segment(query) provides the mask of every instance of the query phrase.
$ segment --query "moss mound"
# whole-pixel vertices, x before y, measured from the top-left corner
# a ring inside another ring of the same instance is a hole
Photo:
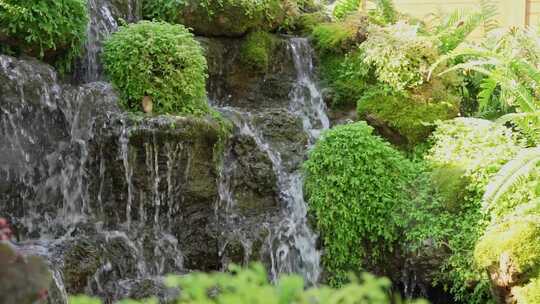
[[[15,54],[24,54],[42,59],[57,66],[63,71],[69,69],[71,63],[81,52],[85,38],[86,28],[88,21],[86,1],[82,0],[67,0],[61,1],[39,0],[0,0],[0,51]]]
[[[435,122],[441,120],[447,120],[456,117],[459,112],[459,108],[460,98],[448,91],[447,87],[435,80],[428,84],[425,84],[420,88],[414,92],[403,94],[397,93],[387,86],[381,86],[371,87],[358,101],[357,110],[360,117],[370,116],[370,120],[374,120],[387,125],[405,138],[407,143],[411,146],[419,143],[426,139],[435,128]]]
[[[376,264],[393,247],[399,236],[400,224],[404,221],[396,211],[398,206],[405,205],[410,199],[407,189],[409,184],[416,176],[416,170],[412,163],[380,138],[373,135],[373,129],[363,122],[336,127],[324,133],[310,154],[305,166],[306,176],[305,186],[311,213],[315,215],[325,248],[324,263],[328,272],[332,274],[331,283],[338,284],[344,280],[349,271],[358,271],[368,263]]]
[[[163,20],[168,22],[182,24],[194,29],[197,34],[207,36],[221,36],[236,37],[241,36],[250,31],[255,31],[260,30],[267,31],[271,31],[276,29],[298,13],[299,8],[296,1],[290,0],[225,0],[221,1],[205,0],[188,0],[184,1],[168,0],[151,0],[145,2],[143,8],[143,13],[146,18]]]
[[[122,27],[104,44],[104,63],[105,69],[112,82],[121,93],[122,97],[122,105],[128,110],[137,112],[142,110],[141,104],[143,99],[151,99],[154,113],[167,113],[202,114],[207,113],[209,109],[206,98],[206,76],[207,65],[202,48],[189,31],[183,26],[164,23],[143,21],[138,23]]]
[[[242,45],[240,54],[242,63],[248,66],[254,71],[263,72],[267,70],[273,52],[277,42],[275,38],[272,34],[262,31],[256,31],[248,34]]]

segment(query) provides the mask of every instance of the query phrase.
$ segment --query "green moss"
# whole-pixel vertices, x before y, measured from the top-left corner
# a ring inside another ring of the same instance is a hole
[[[295,32],[302,36],[306,36],[310,35],[313,31],[319,24],[329,22],[329,17],[323,12],[317,11],[310,13],[305,13],[301,14],[295,18],[294,18],[293,22],[291,26],[291,31]]]
[[[80,0],[51,1],[47,0],[0,0],[0,50],[16,55],[21,53],[42,59],[57,66],[61,72],[69,70],[74,59],[81,54],[83,44],[86,38],[86,28],[88,20],[86,1]]]
[[[206,97],[206,74],[207,64],[201,47],[190,32],[183,26],[142,21],[138,23],[122,27],[107,40],[104,46],[104,63],[105,69],[112,82],[122,95],[122,104],[128,111],[141,111],[141,102],[146,95],[152,98],[154,113],[178,113],[199,115],[208,113],[209,109]]]
[[[498,267],[499,262],[504,255],[508,257],[512,266],[516,267],[516,271],[521,274],[537,271],[540,266],[540,222],[538,217],[531,216],[527,217],[513,217],[498,224],[488,229],[476,246],[475,251],[475,260],[481,267],[486,268],[494,266]]]
[[[331,277],[331,283],[338,284],[345,280],[349,271],[359,271],[366,263],[373,265],[384,259],[385,254],[391,251],[398,239],[402,216],[396,213],[398,206],[405,205],[411,199],[408,195],[408,183],[417,174],[414,165],[382,139],[372,134],[373,129],[363,122],[336,127],[324,133],[311,152],[304,166],[306,173],[305,187],[310,211],[315,217],[323,242],[325,250],[323,262]]]
[[[457,116],[459,111],[459,98],[448,91],[447,87],[436,81],[432,81],[423,85],[418,94],[412,93],[406,93],[402,94],[395,92],[395,90],[385,85],[371,87],[362,97],[358,102],[357,110],[361,118],[369,114],[380,121],[385,123],[407,139],[410,146],[420,143],[430,135],[434,128],[434,122],[441,120],[445,120],[453,118]]]
[[[518,304],[527,304],[540,303],[540,277],[532,280],[526,285],[522,287],[516,287],[512,290],[516,300]]]
[[[257,31],[248,34],[242,45],[240,55],[241,62],[251,68],[252,70],[260,72],[266,72],[271,59],[271,57],[277,43],[275,37],[269,33],[261,31]]]
[[[151,0],[145,2],[143,6],[143,13],[146,18],[162,20],[173,23],[182,24],[193,29],[197,34],[209,36],[241,36],[250,31],[270,31],[276,29],[299,11],[298,5],[296,1],[281,0],[224,0],[220,1],[206,0],[184,0],[180,1],[174,0]]]
[[[359,35],[367,25],[367,19],[359,15],[354,15],[342,22],[328,23],[323,23],[318,25],[313,28],[312,36],[315,46],[320,53],[334,53],[343,54],[356,48],[358,44],[363,42],[363,35]]]

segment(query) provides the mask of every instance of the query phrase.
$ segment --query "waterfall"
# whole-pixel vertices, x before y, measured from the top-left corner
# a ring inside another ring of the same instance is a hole
[[[85,45],[83,57],[74,77],[80,82],[85,83],[104,80],[103,70],[100,59],[103,43],[110,35],[118,30],[119,25],[117,20],[121,18],[129,23],[138,21],[141,18],[142,0],[128,0],[121,5],[112,5],[109,0],[88,0],[87,5],[89,16],[89,24],[87,28],[87,39]]]
[[[253,139],[258,149],[267,155],[277,179],[277,184],[281,206],[280,220],[271,226],[266,224],[269,233],[266,240],[266,246],[270,260],[269,270],[272,280],[276,281],[282,273],[297,273],[302,275],[308,284],[313,285],[317,283],[321,272],[320,265],[320,254],[316,248],[317,236],[310,228],[307,222],[307,206],[304,199],[302,174],[298,168],[292,171],[285,165],[278,148],[260,132],[255,124],[254,113],[233,107],[223,107],[219,109],[234,122],[237,136],[246,136]],[[288,48],[294,63],[297,78],[289,95],[290,102],[287,110],[302,121],[303,130],[308,136],[308,146],[312,145],[322,130],[329,128],[329,122],[319,88],[314,80],[313,51],[307,39],[301,38],[290,38],[288,42]],[[236,203],[231,185],[231,172],[236,164],[225,156],[225,168],[221,175],[219,191],[221,202],[224,206],[230,221],[234,222],[239,215],[230,211]],[[251,243],[241,241],[247,251],[251,251]]]

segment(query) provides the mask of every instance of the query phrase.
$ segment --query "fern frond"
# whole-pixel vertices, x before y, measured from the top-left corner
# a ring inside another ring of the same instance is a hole
[[[540,146],[540,112],[531,112],[529,113],[513,113],[505,115],[501,117],[496,122],[503,125],[510,123],[514,125],[527,140],[530,146]]]
[[[538,163],[540,163],[540,147],[532,148],[525,149],[518,153],[517,157],[513,160],[504,165],[487,187],[483,197],[483,205],[484,209],[488,209],[491,206],[496,205],[499,199],[513,187],[524,182],[529,175],[536,169]]]
[[[482,81],[480,85],[480,91],[478,94],[478,99],[479,111],[485,111],[488,109],[495,91],[497,89],[498,85],[497,81],[494,79],[490,77],[485,77]]]
[[[483,16],[483,23],[484,31],[485,33],[490,32],[500,27],[499,23],[496,17],[497,17],[498,13],[498,9],[496,5],[493,1],[489,0],[480,0],[480,11]]]

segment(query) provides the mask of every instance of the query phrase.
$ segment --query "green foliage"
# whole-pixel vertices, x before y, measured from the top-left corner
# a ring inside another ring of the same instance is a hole
[[[86,1],[80,0],[51,1],[46,0],[0,0],[0,51],[5,51],[17,54],[22,53],[43,59],[50,63],[54,63],[62,72],[69,70],[74,59],[80,55],[86,36],[86,28],[88,20]]]
[[[403,17],[396,9],[394,5],[393,0],[371,0],[376,4],[376,9],[370,12],[370,17],[371,21],[377,24],[382,25],[389,25],[393,24],[397,22],[399,17]]]
[[[497,224],[490,227],[476,245],[475,252],[475,259],[478,265],[486,269],[493,266],[498,267],[503,256],[512,262],[512,267],[515,267],[514,271],[522,275],[531,273],[536,274],[540,268],[540,218],[537,214],[536,216],[511,216]]]
[[[295,18],[290,27],[289,30],[302,36],[309,36],[318,25],[329,21],[330,19],[325,12],[317,11],[312,13],[304,13]]]
[[[310,210],[315,216],[325,249],[323,260],[325,267],[332,276],[330,282],[335,285],[344,282],[349,271],[358,271],[367,263],[375,264],[383,259],[385,255],[392,250],[398,238],[402,221],[401,216],[395,212],[398,206],[406,204],[410,199],[407,192],[408,182],[414,179],[416,172],[415,166],[387,143],[372,134],[373,129],[364,122],[335,127],[324,134],[310,153],[305,165],[306,177],[305,186]]]
[[[522,287],[514,287],[513,292],[515,296],[516,300],[518,304],[523,304],[540,303],[540,277],[535,279],[531,280],[531,282],[526,285]]]
[[[183,24],[194,29],[196,33],[205,35],[218,36],[240,36],[250,31],[264,30],[263,31],[273,30],[279,27],[286,27],[306,4],[307,1],[283,0],[201,0],[151,0],[143,2],[143,14],[146,18],[161,20],[173,23]]]
[[[434,128],[434,123],[439,120],[446,120],[457,116],[459,109],[459,98],[451,93],[439,80],[426,84],[432,88],[421,88],[417,90],[417,94],[404,92],[400,93],[388,86],[372,87],[359,99],[357,109],[360,116],[369,115],[374,119],[386,122],[390,127],[397,131],[406,139],[410,146],[418,143],[427,138]]]
[[[335,6],[333,11],[333,15],[336,20],[342,20],[349,15],[353,13],[358,11],[361,7],[363,2],[363,0],[339,0]]]
[[[359,44],[364,41],[359,40],[358,34],[367,24],[367,19],[354,15],[344,21],[335,23],[323,23],[313,28],[312,36],[315,46],[320,53],[325,54],[343,54],[356,49]]]
[[[182,304],[210,304],[214,303],[229,304],[293,304],[325,304],[329,303],[352,304],[360,303],[365,304],[407,304],[428,304],[424,300],[409,301],[402,301],[397,297],[391,297],[390,282],[387,278],[377,278],[367,273],[362,274],[361,280],[356,279],[339,289],[335,289],[324,286],[305,289],[303,279],[295,274],[281,277],[276,285],[269,283],[263,265],[255,264],[245,269],[232,265],[229,273],[194,273],[184,276],[169,276],[165,282],[171,287],[180,287],[182,291],[180,298],[175,303]],[[74,297],[70,299],[70,304],[99,304],[101,301],[94,301],[85,297]],[[126,304],[149,303],[156,303],[151,300],[141,302],[135,301],[125,301],[119,302]]]
[[[539,177],[540,173],[540,148],[531,148],[520,151],[514,159],[506,164],[489,183],[484,194],[483,199],[484,209],[492,215],[500,217],[517,206],[527,202],[536,198],[540,183]]]
[[[331,90],[332,97],[331,102],[331,106],[335,108],[352,104],[355,105],[358,98],[368,89],[371,82],[375,82],[372,71],[363,62],[363,55],[360,50],[346,55],[332,54],[327,54],[320,57],[320,70],[324,85]]]
[[[201,115],[208,112],[205,85],[207,64],[201,47],[190,32],[183,26],[142,21],[138,23],[122,27],[107,40],[104,46],[104,63],[105,69],[112,82],[121,93],[123,106],[129,111],[140,111],[142,98],[149,95],[153,101],[155,113],[180,113]]]
[[[483,25],[485,31],[489,31],[498,27],[498,24],[495,18],[497,15],[497,7],[489,0],[480,0],[480,10],[472,13],[467,13],[461,10],[455,10],[450,14],[437,17],[437,24],[434,29],[439,45],[439,49],[442,54],[445,54],[452,51],[465,41],[466,38],[481,25]]]
[[[394,25],[383,27],[373,26],[368,29],[369,37],[367,41],[360,46],[365,54],[364,62],[368,65],[373,66],[376,72],[377,79],[381,82],[387,84],[397,91],[402,91],[422,85],[426,81],[431,65],[438,57],[438,53],[431,39],[418,35],[418,27],[409,25],[401,22]]]
[[[256,31],[248,34],[242,45],[240,54],[242,63],[245,64],[255,71],[264,72],[266,71],[270,62],[276,43],[274,36],[269,33],[261,31]]]
[[[454,66],[442,73],[458,70],[473,71],[486,76],[483,81],[478,94],[479,111],[483,111],[492,105],[493,101],[492,97],[496,92],[499,97],[495,100],[504,113],[508,108],[515,109],[519,113],[534,113],[540,111],[540,89],[540,69],[540,43],[536,31],[514,28],[500,34],[500,32],[494,32],[482,46],[470,46],[458,49],[441,58],[434,66],[449,60],[464,59],[463,63]],[[527,122],[536,122],[534,119]],[[537,124],[534,128],[540,128]]]
[[[444,242],[451,252],[451,256],[445,261],[436,278],[436,282],[449,288],[457,300],[466,301],[470,303],[486,303],[490,297],[489,284],[484,272],[475,265],[473,253],[476,243],[483,233],[489,221],[489,217],[482,211],[481,200],[488,184],[501,168],[519,152],[521,147],[509,129],[485,120],[468,118],[457,118],[453,120],[439,123],[437,130],[433,133],[432,138],[434,144],[425,158],[432,171],[434,176],[452,176],[452,180],[459,181],[457,186],[453,183],[446,183],[446,179],[435,178],[436,186],[443,194],[442,198],[452,198],[444,203],[453,216],[442,219],[444,224],[452,232],[447,234]]]

